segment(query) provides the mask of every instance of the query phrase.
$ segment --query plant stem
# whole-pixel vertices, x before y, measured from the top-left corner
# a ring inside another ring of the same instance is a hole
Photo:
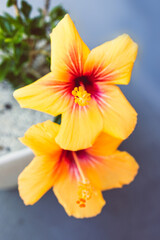
[[[15,2],[13,6],[14,6],[16,14],[16,16],[20,16],[20,12],[18,7],[17,0],[15,0]]]
[[[33,75],[38,79],[41,77],[41,74],[34,69],[33,68],[29,68],[28,72],[32,74]]]
[[[50,0],[45,0],[44,11],[44,16],[47,16],[48,15],[48,11],[50,6]]]
[[[44,50],[40,50],[42,51],[39,51],[39,53],[45,55],[43,56],[47,56],[50,57],[50,53]]]

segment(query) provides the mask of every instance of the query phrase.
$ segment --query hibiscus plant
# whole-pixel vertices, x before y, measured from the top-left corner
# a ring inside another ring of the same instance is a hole
[[[36,16],[31,17],[32,7],[28,2],[22,0],[18,6],[17,0],[7,0],[7,7],[15,7],[15,17],[6,12],[2,15],[0,15],[0,77],[0,81],[6,80],[10,82],[15,88],[34,82],[38,78],[42,76],[49,71],[50,61],[50,41],[49,34],[52,28],[54,28],[58,22],[58,21],[62,19],[66,12],[63,7],[59,5],[50,10],[50,0],[44,0],[44,8],[39,8]]]

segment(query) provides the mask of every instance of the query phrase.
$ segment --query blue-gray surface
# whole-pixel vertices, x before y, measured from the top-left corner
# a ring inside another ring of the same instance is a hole
[[[160,17],[159,13],[160,5],[160,1],[144,1],[136,0],[132,1],[124,0],[91,0],[85,1],[66,0],[61,1],[68,10],[75,21],[82,36],[85,41],[91,48],[126,31],[139,43],[139,54],[134,69],[131,84],[122,88],[130,101],[139,114],[138,123],[135,131],[131,136],[121,147],[131,153],[136,159],[140,166],[139,174],[131,185],[127,186],[122,189],[108,191],[103,194],[107,203],[100,215],[95,218],[82,220],[78,220],[67,216],[51,191],[42,198],[38,203],[31,207],[25,207],[19,197],[17,191],[0,192],[0,240],[27,240],[31,239],[38,240],[46,239],[65,240],[95,239],[108,240],[160,240],[160,126],[160,78],[159,63],[160,49],[159,45],[160,33],[159,22],[160,24]],[[42,1],[36,1],[40,5]],[[56,4],[60,1],[52,1]],[[1,2],[1,6],[5,4]]]

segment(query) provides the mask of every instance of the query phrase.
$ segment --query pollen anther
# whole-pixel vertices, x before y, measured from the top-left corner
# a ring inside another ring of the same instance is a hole
[[[74,95],[75,103],[76,103],[80,105],[80,106],[84,106],[88,104],[88,102],[91,98],[91,94],[87,92],[84,88],[85,87],[80,86],[79,87],[75,87],[73,91],[72,92],[73,97]]]
[[[84,183],[80,182],[82,183],[79,183],[78,191],[78,195],[79,197],[77,201],[76,202],[79,206],[80,207],[84,207],[86,206],[86,202],[90,199],[91,199],[92,195],[92,191],[93,191],[90,183],[88,182]]]

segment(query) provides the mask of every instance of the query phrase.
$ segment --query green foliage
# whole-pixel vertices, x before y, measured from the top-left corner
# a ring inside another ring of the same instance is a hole
[[[32,9],[31,5],[29,5],[26,1],[22,1],[21,4],[21,12],[24,16],[27,20],[28,19],[30,15]]]
[[[16,0],[8,0],[7,3],[7,7],[9,7],[15,4],[16,4]]]
[[[7,80],[16,88],[33,82],[48,72],[49,72],[50,60],[50,43],[49,34],[54,26],[55,27],[59,20],[61,20],[66,13],[66,11],[59,5],[49,11],[46,9],[39,9],[36,17],[31,17],[32,6],[30,4],[23,0],[20,7],[17,6],[17,0],[7,0],[7,7],[14,7],[16,12],[16,16],[14,17],[7,13],[4,13],[0,18],[0,81]]]

